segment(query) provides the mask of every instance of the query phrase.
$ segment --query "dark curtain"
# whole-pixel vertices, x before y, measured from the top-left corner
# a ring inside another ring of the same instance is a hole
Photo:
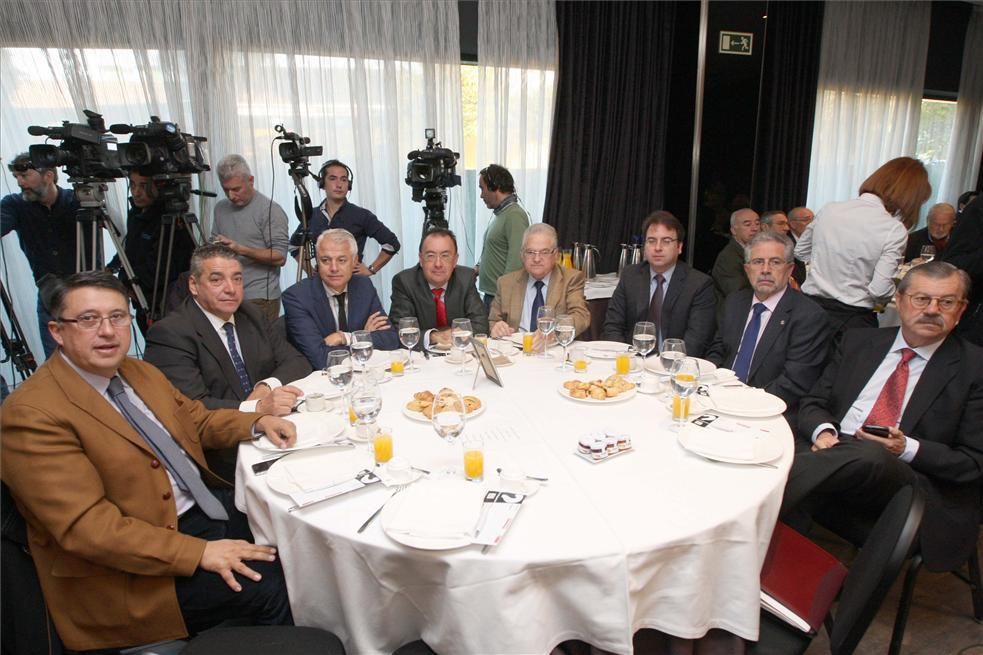
[[[752,181],[752,207],[760,211],[775,209],[787,210],[805,203],[807,191],[820,57],[823,10],[823,2],[802,2],[768,1],[766,41],[762,77],[761,100]]]
[[[556,98],[548,181],[543,220],[557,229],[562,246],[577,241],[598,245],[601,254],[599,271],[615,270],[620,245],[638,233],[642,221],[650,212],[663,207],[667,113],[672,65],[673,28],[676,11],[675,3],[653,2],[556,2],[559,52]]]

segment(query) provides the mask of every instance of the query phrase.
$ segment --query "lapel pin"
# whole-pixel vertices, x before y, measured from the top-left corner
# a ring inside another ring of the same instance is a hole
[[[784,319],[780,321],[780,325],[783,326],[784,326],[786,321]]]

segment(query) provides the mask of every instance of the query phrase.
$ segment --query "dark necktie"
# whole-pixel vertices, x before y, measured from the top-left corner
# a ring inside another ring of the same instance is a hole
[[[223,326],[225,332],[230,355],[236,372],[245,395],[249,395],[251,393],[253,386],[251,382],[243,360],[237,348],[234,326],[231,322],[226,322]]]
[[[336,295],[335,298],[338,304],[338,330],[342,332],[348,332],[348,326],[345,303],[346,292],[341,292]]]
[[[656,332],[657,340],[661,342],[661,317],[664,295],[663,291],[665,278],[661,273],[657,273],[654,277],[656,282],[656,287],[650,300],[649,313],[648,319],[656,326]]]
[[[768,308],[762,303],[758,302],[753,305],[753,315],[744,332],[734,364],[734,371],[741,382],[747,383],[751,361],[756,345],[761,323],[761,314]]]
[[[887,379],[868,416],[865,424],[877,425],[891,427],[897,426],[900,418],[902,405],[909,377],[909,362],[916,354],[914,350],[905,347],[901,352],[901,358],[895,369]]]
[[[538,309],[544,306],[544,298],[542,294],[544,283],[542,280],[537,280],[534,285],[536,289],[536,294],[532,303],[531,314],[529,323],[530,327],[530,331],[535,331],[538,327]]]
[[[446,328],[448,324],[446,306],[442,296],[443,296],[444,290],[439,288],[434,288],[432,291],[434,295],[436,310],[436,327],[439,329]]]
[[[124,417],[143,438],[161,461],[180,489],[189,492],[203,512],[210,518],[216,520],[228,520],[228,516],[222,504],[204,483],[179,446],[170,435],[131,403],[125,392],[121,378],[113,375],[108,388],[111,397]]]

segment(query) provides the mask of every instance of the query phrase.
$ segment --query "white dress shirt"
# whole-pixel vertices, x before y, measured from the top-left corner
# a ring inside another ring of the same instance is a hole
[[[899,219],[887,213],[880,198],[874,194],[864,193],[858,199],[831,203],[822,208],[800,237],[795,247],[795,257],[811,265],[802,291],[807,294],[836,300],[853,307],[872,309],[877,302],[892,295],[895,290],[894,276],[903,257],[908,235],[906,229]]]
[[[853,434],[863,426],[864,421],[870,413],[887,380],[894,371],[901,360],[901,351],[906,348],[910,348],[917,354],[908,362],[909,374],[899,417],[903,415],[912,394],[928,362],[945,339],[917,348],[908,345],[899,329],[896,337],[888,352],[841,421],[840,433]],[[898,457],[903,461],[911,462],[918,450],[919,444],[917,440],[906,435],[905,451]],[[823,423],[814,430],[812,437],[813,442],[824,429],[837,432],[832,424]]]
[[[536,295],[536,291],[535,284],[538,280],[529,275],[519,326],[520,330],[530,331],[531,321],[531,308]],[[548,306],[547,300],[551,271],[541,280],[544,284],[542,288],[542,294],[544,301],[544,306]]]
[[[440,286],[435,286],[427,282],[432,295],[433,289],[442,289],[444,293],[442,294],[441,299],[445,306],[446,311],[446,302],[447,284]],[[424,347],[428,350],[430,350],[430,335],[438,328],[432,328],[425,331],[424,336]],[[448,316],[448,327],[450,327],[452,320],[450,316]],[[434,301],[436,310],[436,302],[434,298],[432,298]]]
[[[339,302],[338,297],[340,293],[346,293],[344,300],[346,313],[346,322],[349,317],[348,309],[350,305],[349,301],[347,283],[344,289],[340,292],[335,291],[322,281],[322,285],[327,295],[329,303],[329,307],[332,313],[334,321],[337,327],[339,323]],[[337,330],[342,333],[345,339],[344,345],[350,345],[352,340],[352,331],[343,331]]]
[[[224,325],[227,322],[232,323],[236,343],[240,358],[244,359],[242,344],[235,326],[235,316],[234,314],[226,321],[206,310],[195,300],[196,303],[217,333],[220,341],[229,355],[231,363],[232,358]],[[240,403],[239,410],[245,412],[257,412],[256,408],[260,400],[245,400]],[[274,377],[269,377],[253,384],[254,388],[259,384],[266,384],[271,390],[283,385],[281,381]]]
[[[754,305],[760,302],[765,306],[765,310],[761,313],[759,321],[759,328],[755,342],[755,351],[768,323],[780,301],[788,290],[787,286],[782,291],[773,294],[764,300],[758,300],[756,296],[752,295],[752,300],[742,332],[742,336],[754,314]],[[752,362],[753,360],[753,351],[752,352]],[[739,349],[741,344],[738,344]]]

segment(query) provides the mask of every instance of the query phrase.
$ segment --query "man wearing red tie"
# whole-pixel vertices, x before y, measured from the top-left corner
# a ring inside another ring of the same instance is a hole
[[[979,491],[983,470],[983,350],[951,333],[965,309],[971,281],[964,272],[945,262],[934,262],[912,269],[899,284],[895,298],[902,327],[847,330],[834,357],[815,386],[802,400],[798,421],[799,435],[813,441],[811,452],[797,452],[788,481],[781,515],[793,521],[809,514],[823,520],[836,514],[834,527],[853,537],[863,534],[898,489],[912,483],[925,494],[927,506],[920,536],[921,551],[930,570],[950,570],[964,562],[975,545],[979,521]]]
[[[428,232],[421,242],[418,265],[400,272],[393,278],[390,319],[397,326],[400,318],[416,317],[424,334],[421,344],[426,347],[439,346],[449,349],[451,345],[450,326],[454,318],[470,318],[474,333],[488,333],[488,314],[475,285],[475,274],[472,268],[457,265],[458,257],[456,237],[449,229],[435,229]]]

